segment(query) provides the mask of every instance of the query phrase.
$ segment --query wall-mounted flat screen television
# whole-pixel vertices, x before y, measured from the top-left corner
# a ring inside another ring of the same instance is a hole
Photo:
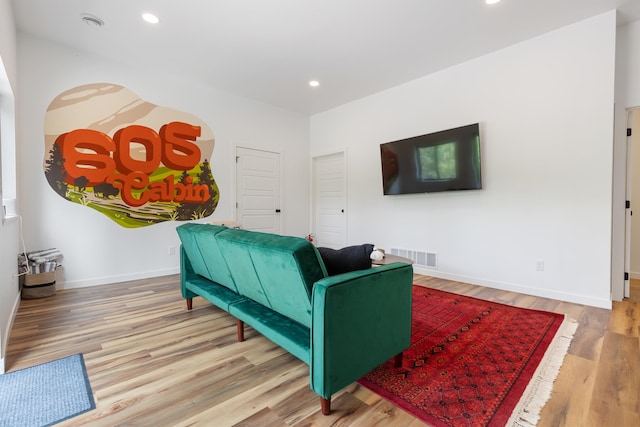
[[[383,191],[385,195],[422,193],[482,189],[480,149],[479,123],[469,125],[396,141],[380,144],[382,171]]]

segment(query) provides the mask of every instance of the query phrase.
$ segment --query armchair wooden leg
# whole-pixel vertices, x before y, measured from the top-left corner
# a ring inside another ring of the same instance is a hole
[[[238,342],[243,342],[244,340],[244,322],[238,319],[237,320],[237,332]]]
[[[192,305],[193,299],[191,298],[187,298],[186,301],[187,306],[187,310],[192,310]]]
[[[331,397],[327,398],[326,399],[321,397],[320,399],[321,407],[322,414],[326,416],[327,414],[328,416],[331,412]]]
[[[403,352],[402,352],[395,356],[394,361],[394,365],[397,369],[398,368],[402,367],[403,357]]]

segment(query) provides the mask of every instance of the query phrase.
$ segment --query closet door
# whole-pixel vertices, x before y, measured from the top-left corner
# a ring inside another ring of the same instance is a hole
[[[337,249],[346,246],[346,169],[344,152],[340,152],[313,158],[312,167],[312,204],[312,227],[315,239],[315,244],[319,247],[327,247]]]
[[[281,224],[282,218],[280,194],[281,181],[280,166],[280,153],[238,147],[236,151],[236,217],[243,229],[277,234],[281,233]]]

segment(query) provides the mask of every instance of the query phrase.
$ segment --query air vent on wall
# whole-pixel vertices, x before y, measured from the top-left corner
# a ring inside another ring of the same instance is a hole
[[[432,269],[437,269],[437,254],[432,252],[410,250],[406,249],[392,248],[391,247],[390,254],[399,256],[411,259],[415,265]]]

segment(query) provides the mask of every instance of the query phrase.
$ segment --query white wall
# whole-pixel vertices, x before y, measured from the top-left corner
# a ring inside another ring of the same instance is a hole
[[[11,327],[19,302],[18,280],[16,276],[17,272],[17,257],[19,249],[18,219],[14,218],[0,224],[0,373],[4,373],[6,349]],[[6,72],[6,81],[0,81],[0,96],[7,97],[9,92],[15,93],[17,72],[16,51],[16,36],[12,10],[9,0],[0,0],[0,67],[4,66],[4,72],[0,72],[3,80]]]
[[[370,242],[384,248],[395,247],[438,253],[438,271],[424,270],[425,274],[601,307],[610,307],[613,129],[614,78],[616,19],[612,11],[329,111],[311,117],[311,154],[348,146],[348,242],[354,243]],[[476,191],[398,196],[382,196],[379,149],[381,143],[473,123],[480,122],[484,190]],[[543,272],[534,270],[538,259],[545,260]]]
[[[125,86],[149,102],[188,112],[204,120],[213,131],[216,141],[211,163],[213,175],[219,187],[221,196],[217,211],[207,220],[234,218],[235,145],[281,151],[284,157],[283,208],[285,234],[304,236],[308,233],[309,204],[308,149],[309,121],[307,117],[216,90],[176,77],[163,74],[161,70],[145,71],[143,67],[135,69],[19,33],[18,41],[20,82],[20,100],[18,108],[18,125],[21,138],[18,155],[20,209],[24,218],[24,234],[27,250],[57,247],[64,253],[63,268],[57,275],[59,287],[66,288],[107,283],[179,272],[179,255],[168,256],[168,246],[180,244],[174,228],[182,223],[165,223],[137,229],[123,228],[96,211],[67,201],[56,194],[47,183],[42,169],[44,148],[43,135],[44,115],[51,100],[63,91],[86,83],[111,82]]]

